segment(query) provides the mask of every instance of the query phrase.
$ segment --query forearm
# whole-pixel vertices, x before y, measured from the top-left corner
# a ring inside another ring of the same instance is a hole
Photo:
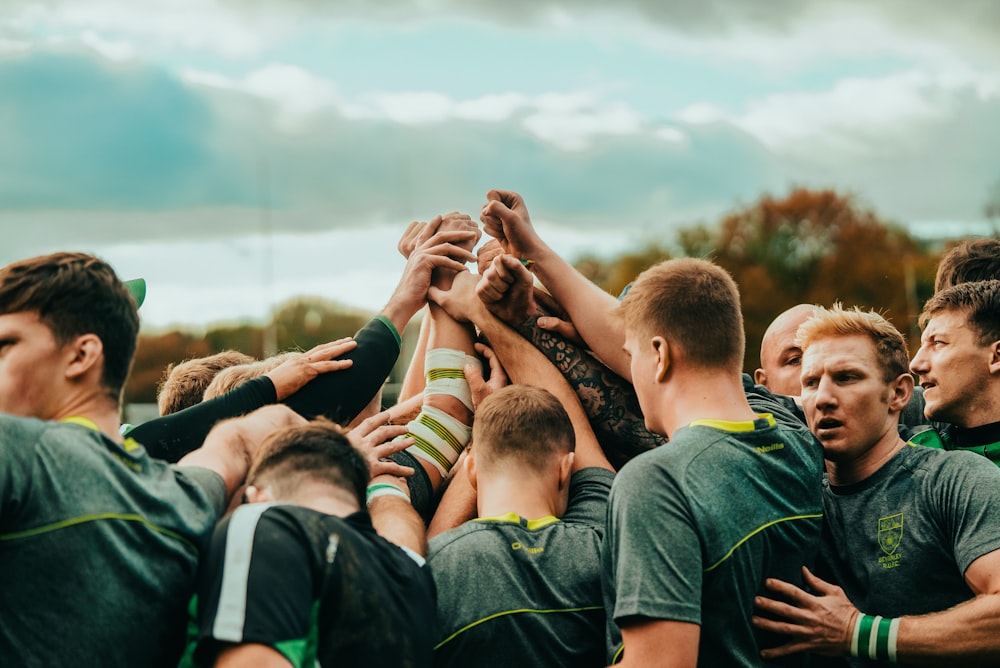
[[[574,470],[593,466],[612,469],[599,444],[577,394],[560,371],[534,345],[497,318],[480,302],[473,307],[473,320],[487,339],[513,382],[530,384],[546,389],[558,398],[569,416],[574,428],[577,441]]]
[[[375,529],[377,533],[387,540],[399,546],[407,548],[421,556],[427,556],[426,539],[424,523],[417,512],[407,500],[396,496],[387,495],[373,498],[368,506],[368,511]]]
[[[612,464],[619,468],[636,455],[663,444],[666,439],[647,430],[634,388],[631,384],[583,349],[556,333],[539,328],[536,323],[538,316],[534,316],[517,327],[517,331],[534,345],[560,372],[574,390],[600,443]]]
[[[937,666],[980,666],[1000,663],[1000,594],[984,594],[942,612],[918,616],[907,616],[900,619],[897,643],[898,662],[903,664]]]
[[[129,431],[128,436],[143,445],[151,456],[171,462],[176,462],[189,453],[201,447],[206,437],[216,423],[222,420],[243,415],[276,401],[274,387],[269,378],[261,377],[247,382],[228,393],[169,415],[146,422]]]
[[[621,376],[630,380],[629,364],[623,352],[624,331],[617,318],[612,315],[618,305],[618,300],[585,277],[554,251],[546,246],[539,250],[539,256],[534,258],[533,271],[540,281],[567,313],[582,338],[599,359]]]
[[[391,371],[398,357],[400,348],[398,330],[391,329],[387,323],[378,318],[374,318],[355,334],[356,348],[342,357],[354,361],[349,368],[319,375],[283,402],[308,419],[322,415],[339,424],[348,424],[362,410],[378,392]]]

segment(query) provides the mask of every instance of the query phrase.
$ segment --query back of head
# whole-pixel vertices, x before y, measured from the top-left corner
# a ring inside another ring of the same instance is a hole
[[[51,330],[56,341],[62,345],[83,334],[94,334],[102,341],[104,364],[101,376],[101,385],[116,402],[120,400],[122,389],[128,376],[137,343],[139,320],[135,300],[110,266],[104,261],[86,253],[61,252],[15,262],[0,269],[0,314],[33,313]]]
[[[360,508],[364,508],[366,490],[370,475],[364,456],[352,445],[345,432],[333,422],[320,418],[306,424],[282,429],[269,436],[258,449],[246,480],[247,484],[260,488],[269,487],[275,500],[292,499],[307,481],[319,481],[357,502]]]
[[[816,313],[799,327],[795,342],[804,352],[815,342],[823,339],[854,336],[864,336],[870,339],[875,348],[877,360],[883,371],[883,380],[890,383],[902,374],[909,373],[909,357],[905,339],[896,327],[876,311],[863,311],[859,308],[845,309],[837,302],[829,309],[816,306]]]
[[[548,391],[534,386],[513,384],[492,393],[477,406],[472,435],[473,449],[479,469],[494,467],[530,468],[543,471],[557,457],[575,449],[575,436],[571,421],[558,399]]]
[[[642,336],[663,336],[672,345],[680,347],[688,364],[696,367],[735,370],[742,368],[745,344],[745,339],[738,287],[733,279],[724,269],[706,260],[691,258],[678,258],[662,262],[646,270],[636,279],[619,307],[626,329]]]
[[[1000,280],[990,280],[961,283],[945,289],[935,294],[925,305],[920,318],[920,326],[925,328],[928,320],[936,314],[943,311],[960,311],[965,313],[968,321],[978,335],[980,345],[987,345],[1000,339]]]
[[[936,275],[934,288],[936,292],[961,283],[996,279],[1000,279],[1000,240],[988,238],[964,241],[948,250],[939,263]]]
[[[166,368],[164,377],[158,390],[157,401],[160,415],[168,415],[189,407],[201,402],[206,389],[219,372],[230,367],[255,361],[253,357],[234,350],[226,350],[216,354],[184,361],[176,365],[171,365]]]

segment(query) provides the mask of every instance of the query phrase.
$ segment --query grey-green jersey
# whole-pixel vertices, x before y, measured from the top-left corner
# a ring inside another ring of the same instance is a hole
[[[529,521],[514,515],[474,520],[430,540],[428,561],[438,593],[438,619],[442,635],[435,650],[435,666],[604,666],[603,631],[605,620],[600,581],[600,550],[608,494],[614,474],[606,469],[588,468],[575,473],[571,480],[569,506],[561,519],[550,517]]]
[[[944,610],[974,596],[964,580],[965,569],[979,557],[1000,547],[1000,470],[983,457],[965,452],[950,452],[920,447],[905,447],[871,477],[854,485],[833,487],[824,482],[825,526],[817,574],[841,586],[852,603],[864,613],[889,617],[922,614]],[[857,665],[872,665],[855,660],[851,660]]]
[[[183,648],[188,602],[193,594],[199,553],[226,501],[222,478],[207,469],[174,467],[149,457],[134,440],[121,445],[84,426],[0,415],[0,656],[5,666],[175,666]]]
[[[802,564],[812,564],[818,547],[822,515],[821,486],[823,464],[821,448],[803,424],[791,419],[781,425],[769,414],[750,422],[698,421],[676,431],[667,444],[633,459],[618,474],[609,501],[609,516],[603,553],[608,623],[608,662],[618,662],[624,649],[618,623],[627,618],[688,622],[701,625],[698,666],[762,666],[759,651],[764,647],[781,644],[781,640],[752,629],[753,597],[763,591],[763,581],[770,576],[799,583]],[[805,659],[800,655],[768,665],[802,665]]]

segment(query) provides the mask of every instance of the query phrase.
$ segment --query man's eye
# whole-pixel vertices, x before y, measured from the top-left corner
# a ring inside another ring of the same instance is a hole
[[[801,366],[801,357],[796,356],[788,359],[784,363],[785,366]]]

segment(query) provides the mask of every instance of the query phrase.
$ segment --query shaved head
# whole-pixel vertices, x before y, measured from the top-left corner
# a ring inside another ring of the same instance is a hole
[[[810,304],[800,304],[790,308],[777,316],[768,327],[762,339],[760,355],[761,367],[756,370],[754,376],[755,382],[765,386],[773,393],[797,397],[800,393],[800,370],[802,351],[795,343],[796,333],[800,325],[817,313],[818,308]]]

